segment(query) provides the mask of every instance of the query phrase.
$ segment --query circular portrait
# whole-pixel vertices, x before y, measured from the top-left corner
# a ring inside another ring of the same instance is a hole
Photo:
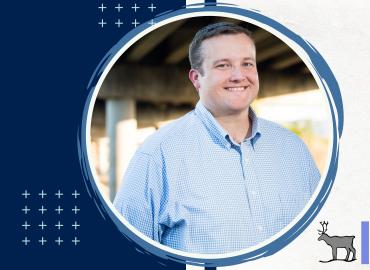
[[[100,195],[119,221],[123,232],[146,249],[154,253],[163,252],[177,258],[216,259],[242,257],[286,237],[295,225],[306,220],[321,189],[330,164],[333,146],[333,125],[330,101],[303,49],[279,32],[260,23],[238,16],[215,14],[192,16],[188,14],[144,29],[140,34],[123,43],[106,66],[93,92],[89,107],[87,143],[90,166]]]

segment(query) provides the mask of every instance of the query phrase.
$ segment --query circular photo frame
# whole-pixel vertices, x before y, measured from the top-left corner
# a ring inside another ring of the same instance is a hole
[[[343,128],[343,106],[339,86],[327,63],[313,46],[301,37],[277,22],[256,11],[228,6],[207,6],[200,8],[186,8],[168,13],[155,19],[156,25],[143,24],[126,34],[106,55],[99,64],[94,72],[88,86],[89,94],[84,109],[81,126],[79,130],[78,139],[79,155],[84,178],[90,193],[98,206],[102,214],[112,220],[117,227],[123,234],[140,248],[144,250],[143,254],[153,254],[161,258],[171,260],[182,263],[209,267],[233,265],[248,261],[254,260],[271,255],[283,248],[293,240],[311,223],[322,207],[328,196],[333,185],[337,169],[339,146],[339,141]],[[289,45],[301,58],[309,69],[319,87],[326,95],[331,114],[331,128],[332,138],[330,148],[330,155],[326,170],[323,173],[319,186],[306,207],[285,229],[273,237],[253,247],[235,252],[224,254],[193,254],[172,249],[145,237],[126,221],[120,215],[109,200],[104,197],[95,181],[96,174],[92,168],[89,153],[90,130],[93,106],[100,88],[106,76],[116,61],[128,48],[145,35],[163,25],[186,18],[203,16],[213,16],[228,17],[248,22],[269,31]]]

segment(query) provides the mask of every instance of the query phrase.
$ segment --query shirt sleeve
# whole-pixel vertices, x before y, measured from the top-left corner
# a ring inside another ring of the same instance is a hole
[[[321,177],[320,173],[312,156],[306,145],[305,145],[303,141],[301,141],[301,142],[303,149],[303,160],[305,161],[305,165],[302,169],[304,173],[304,178],[308,180],[311,196],[312,196],[316,189]]]
[[[154,240],[160,242],[161,238],[161,232],[159,222],[159,218],[161,207],[161,203],[162,197],[161,193],[162,187],[162,169],[157,165],[149,154],[137,152],[134,156],[129,165],[122,182],[120,190],[117,193],[114,202],[115,207],[128,222],[145,235]]]

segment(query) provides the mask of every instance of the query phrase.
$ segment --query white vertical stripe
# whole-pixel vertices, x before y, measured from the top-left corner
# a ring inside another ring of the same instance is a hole
[[[186,265],[186,270],[202,270],[206,268],[200,266]]]
[[[202,0],[186,0],[186,5],[195,5],[188,8],[197,8],[204,7],[204,2],[206,1]]]

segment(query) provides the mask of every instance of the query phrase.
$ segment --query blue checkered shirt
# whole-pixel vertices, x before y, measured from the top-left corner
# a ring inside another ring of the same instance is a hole
[[[305,144],[293,133],[272,122],[259,118],[250,109],[250,117],[252,121],[252,134],[240,144],[236,144],[204,106],[199,101],[195,109],[179,119],[159,130],[145,141],[135,154],[125,174],[122,185],[114,201],[114,205],[124,218],[146,236],[172,248],[193,253],[225,253],[240,250],[260,243],[277,233],[293,220],[304,207],[313,193],[320,179],[320,174]]]

